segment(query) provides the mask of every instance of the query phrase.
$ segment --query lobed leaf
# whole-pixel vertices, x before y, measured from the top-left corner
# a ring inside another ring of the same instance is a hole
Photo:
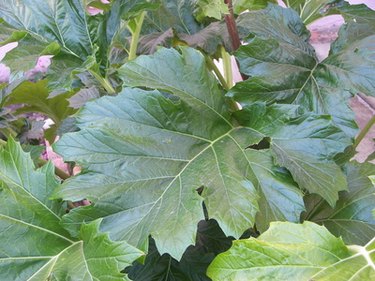
[[[29,154],[24,153],[18,143],[10,139],[6,145],[0,148],[0,280],[48,280],[52,278],[59,280],[122,280],[125,275],[120,272],[123,268],[142,255],[140,251],[123,242],[114,242],[110,241],[107,234],[102,234],[98,232],[100,221],[96,221],[89,224],[83,224],[80,231],[79,240],[71,238],[61,225],[59,216],[62,212],[61,202],[52,201],[48,199],[53,191],[59,184],[54,175],[53,167],[51,163],[36,170]]]
[[[155,239],[157,247],[162,254],[166,252],[179,260],[186,248],[195,242],[196,225],[203,217],[202,200],[207,208],[208,217],[216,219],[226,235],[238,238],[246,230],[254,224],[256,215],[259,210],[259,197],[263,196],[262,209],[273,214],[266,216],[267,220],[276,219],[298,221],[303,205],[301,188],[321,194],[332,206],[336,202],[338,190],[346,190],[346,180],[340,169],[331,159],[351,143],[342,132],[332,125],[329,117],[306,114],[299,117],[296,106],[278,105],[267,108],[263,103],[247,108],[238,113],[236,117],[242,126],[238,126],[232,118],[224,100],[224,95],[213,75],[206,69],[204,56],[190,48],[181,48],[181,53],[172,49],[162,49],[151,56],[141,56],[123,66],[119,72],[127,86],[157,89],[152,91],[126,88],[117,97],[105,97],[88,103],[77,117],[77,125],[82,131],[62,136],[55,149],[68,161],[76,161],[86,172],[65,182],[55,196],[75,201],[87,198],[92,201],[92,205],[74,210],[64,218],[64,224],[74,232],[77,223],[103,217],[101,229],[109,232],[114,240],[125,240],[146,252],[149,234]],[[292,198],[282,208],[278,207],[278,198],[270,196],[264,204],[265,194],[271,194],[274,189]],[[250,148],[268,137],[272,148],[261,153]],[[288,172],[274,164],[275,157],[280,164],[286,166],[300,185],[296,185]],[[262,228],[267,228],[269,221],[265,221]],[[264,179],[259,177],[259,173],[266,175]]]
[[[348,183],[348,191],[341,192],[335,208],[330,207],[323,199],[315,195],[310,195],[305,198],[305,203],[307,208],[307,212],[302,218],[324,225],[332,233],[337,236],[341,236],[346,244],[352,244],[363,245],[370,241],[375,235],[375,221],[371,211],[374,209],[375,191],[374,185],[368,177],[375,174],[375,165],[371,163],[358,163],[354,162],[346,165],[346,172]]]
[[[275,18],[269,20],[265,18],[263,12],[255,12],[243,15],[240,21],[244,23],[261,22],[262,29],[267,29],[267,37],[251,30],[253,37],[249,37],[247,45],[240,47],[236,55],[241,67],[241,72],[251,77],[245,81],[238,83],[230,91],[227,95],[244,106],[256,102],[263,101],[269,104],[276,103],[284,103],[300,105],[307,110],[322,114],[328,114],[332,116],[335,123],[351,137],[355,136],[357,129],[352,112],[348,105],[348,101],[352,93],[361,92],[373,96],[375,82],[371,74],[375,66],[372,59],[374,55],[374,47],[375,34],[366,36],[360,31],[366,29],[361,25],[354,24],[344,27],[328,58],[319,64],[307,43],[302,40],[304,34],[301,21],[296,20],[296,16],[292,11],[288,12],[280,8],[270,7],[266,11],[270,13],[276,13],[278,18],[277,25],[283,32],[275,32],[273,27]],[[358,33],[363,35],[358,37]]]
[[[257,238],[235,241],[230,249],[216,257],[209,267],[207,273],[212,280],[229,281],[256,279],[267,280],[330,280],[334,279],[341,280],[357,280],[370,281],[375,277],[374,258],[374,240],[364,247],[357,246],[353,247],[347,247],[340,238],[336,238],[323,227],[307,221],[301,225],[297,224],[278,222],[280,223],[272,223],[270,229]]]

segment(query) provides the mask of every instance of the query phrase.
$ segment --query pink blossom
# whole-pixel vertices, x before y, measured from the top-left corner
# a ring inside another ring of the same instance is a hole
[[[0,83],[5,83],[9,82],[10,74],[11,72],[9,67],[8,67],[4,64],[0,64]]]

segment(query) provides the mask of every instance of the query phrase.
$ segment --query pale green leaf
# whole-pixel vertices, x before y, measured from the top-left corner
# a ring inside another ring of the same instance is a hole
[[[370,243],[364,247],[347,247],[340,238],[336,238],[323,227],[310,222],[302,224],[282,223],[272,223],[269,230],[257,238],[235,241],[230,249],[216,257],[207,270],[208,275],[214,281],[271,280],[307,281],[312,280],[338,280],[343,281],[356,280],[371,281],[375,278],[374,255],[374,242]]]
[[[203,20],[207,17],[217,19],[217,20],[221,20],[224,14],[229,14],[228,7],[224,2],[225,1],[217,0],[196,0],[192,2],[195,2],[196,7],[194,12],[196,19],[200,22],[205,21]]]

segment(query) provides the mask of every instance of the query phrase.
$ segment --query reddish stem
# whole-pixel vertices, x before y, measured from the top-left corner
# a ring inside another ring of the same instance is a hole
[[[224,0],[224,3],[228,6],[229,14],[225,15],[224,19],[225,19],[226,24],[228,32],[230,36],[232,45],[233,51],[235,51],[241,46],[241,42],[239,36],[237,27],[234,16],[232,0]],[[243,80],[245,80],[248,78],[245,74],[240,73]],[[240,70],[240,66],[238,61],[236,60],[237,65]]]
[[[232,1],[230,0],[224,0],[225,4],[227,4],[229,12],[229,14],[225,15],[225,20],[229,34],[231,38],[231,41],[234,52],[235,51],[239,48],[241,44],[240,39],[238,33],[237,27],[234,16]]]

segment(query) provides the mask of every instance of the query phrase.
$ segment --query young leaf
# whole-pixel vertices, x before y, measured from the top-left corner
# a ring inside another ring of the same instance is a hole
[[[256,239],[252,238],[245,240],[234,241],[230,250],[218,255],[208,269],[207,275],[214,281],[229,281],[254,279],[261,280],[331,280],[337,279],[342,280],[369,281],[375,278],[374,257],[374,251],[375,240],[364,247],[347,247],[340,238],[336,238],[323,227],[310,222],[306,222],[302,224],[282,223],[272,223],[270,229]]]
[[[0,271],[0,280],[28,280],[48,280],[52,277],[61,280],[123,280],[124,274],[119,273],[123,268],[142,255],[140,251],[123,242],[111,242],[107,235],[98,233],[100,221],[96,221],[82,226],[79,237],[81,240],[72,239],[60,224],[61,202],[49,201],[50,195],[59,184],[54,176],[53,167],[50,163],[39,169],[35,170],[34,165],[29,155],[23,152],[21,146],[10,138],[7,145],[0,149]]]
[[[263,9],[267,7],[268,3],[272,3],[277,4],[277,0],[234,0],[232,1],[233,5],[233,9],[235,14],[239,14],[247,10],[254,10]]]
[[[120,73],[126,85],[156,89],[160,91],[149,91],[125,88],[119,96],[102,98],[87,104],[78,116],[77,121],[80,132],[64,135],[55,148],[68,161],[77,161],[87,172],[66,182],[56,195],[75,201],[85,198],[94,201],[93,205],[75,210],[65,217],[65,223],[71,226],[72,232],[79,221],[103,217],[102,229],[110,232],[112,238],[128,241],[133,245],[146,250],[148,235],[152,235],[161,254],[167,252],[179,260],[185,248],[194,242],[196,225],[203,216],[201,204],[204,200],[210,218],[216,219],[226,235],[238,237],[254,223],[254,217],[258,210],[258,179],[249,176],[253,163],[258,163],[257,153],[247,154],[246,148],[259,142],[266,137],[271,138],[272,150],[282,164],[286,163],[302,187],[323,195],[332,206],[337,198],[337,191],[346,189],[346,182],[338,167],[330,159],[350,143],[344,134],[332,125],[326,116],[305,115],[297,118],[296,107],[287,105],[275,106],[269,110],[271,114],[267,117],[265,104],[244,113],[255,117],[243,126],[235,126],[224,102],[224,96],[212,74],[206,69],[204,56],[190,48],[181,48],[181,53],[172,49],[162,49],[152,56],[141,56],[121,67]],[[293,194],[299,199],[282,218],[295,218],[293,211],[301,208],[302,202],[301,194],[295,187],[287,173],[264,172],[271,178],[260,183],[270,190],[275,182],[284,186],[275,186]],[[312,180],[302,180],[306,175],[297,171],[297,164],[313,167],[301,167]],[[335,186],[330,182],[336,178]],[[303,140],[309,144],[303,147]],[[201,190],[202,198],[196,190]],[[306,149],[306,156],[301,152]],[[269,168],[269,162],[264,166]]]
[[[229,14],[228,7],[224,2],[225,1],[217,0],[195,0],[195,5],[196,5],[194,13],[197,20],[200,22],[204,21],[206,17],[213,18],[219,20],[221,20],[224,14]]]
[[[375,175],[375,165],[371,163],[354,163],[347,164],[346,169],[348,184],[348,192],[341,192],[340,197],[335,207],[333,209],[317,195],[310,195],[305,198],[307,213],[303,216],[305,220],[309,220],[324,225],[332,233],[337,236],[341,236],[346,244],[353,244],[364,245],[375,236],[375,220],[371,213],[374,208],[375,196],[375,188],[368,176]]]

